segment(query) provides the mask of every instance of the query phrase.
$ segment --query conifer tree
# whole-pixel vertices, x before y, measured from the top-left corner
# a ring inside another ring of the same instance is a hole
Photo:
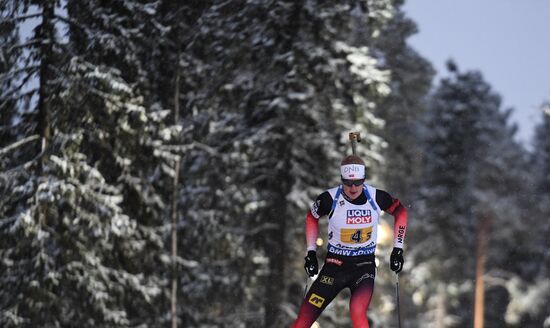
[[[531,158],[529,175],[532,181],[523,211],[531,213],[530,227],[531,233],[521,240],[523,252],[519,258],[522,270],[515,272],[517,276],[512,278],[508,283],[507,288],[513,299],[507,310],[506,317],[510,323],[518,324],[522,326],[542,326],[550,320],[550,316],[543,310],[550,300],[550,280],[548,276],[550,264],[550,255],[548,251],[550,244],[548,236],[550,232],[550,223],[547,219],[550,215],[550,104],[547,100],[541,106],[542,120],[536,127]],[[520,284],[513,285],[511,280],[518,281],[517,275],[528,280]],[[526,300],[530,300],[529,307],[521,307]],[[537,234],[533,234],[532,227],[536,227]]]
[[[55,196],[49,192],[52,180],[49,175],[52,114],[56,107],[56,97],[53,91],[60,84],[54,80],[54,70],[59,67],[59,43],[56,37],[54,23],[54,2],[38,2],[16,1],[1,9],[9,11],[2,26],[11,25],[13,32],[30,17],[37,17],[41,20],[28,40],[12,39],[11,47],[1,49],[9,61],[16,54],[26,54],[7,71],[8,80],[11,76],[11,83],[3,80],[2,105],[11,104],[17,107],[2,113],[7,113],[6,121],[13,125],[10,143],[7,148],[10,155],[3,164],[2,181],[2,253],[4,260],[1,269],[1,276],[7,280],[9,287],[2,290],[2,314],[0,318],[2,326],[8,327],[39,322],[49,322],[45,309],[56,299],[50,292],[50,288],[56,279],[52,269],[52,256],[57,250],[48,238],[51,234],[49,227],[52,222],[51,209],[47,204]],[[38,79],[37,88],[29,82]],[[29,11],[32,3],[35,13]]]
[[[30,42],[30,63],[36,63],[38,74],[37,107],[25,118],[31,127],[33,122],[42,143],[20,176],[10,175],[7,182],[12,196],[1,207],[6,219],[2,228],[3,254],[7,265],[5,272],[21,278],[2,294],[3,306],[2,324],[7,327],[21,325],[66,326],[77,322],[82,326],[125,326],[152,323],[157,320],[155,299],[162,293],[163,281],[158,272],[163,260],[162,222],[164,207],[163,198],[155,191],[155,177],[160,171],[163,156],[170,156],[163,149],[159,135],[165,130],[164,112],[146,106],[142,95],[148,87],[139,73],[141,66],[132,53],[142,39],[128,32],[136,32],[127,25],[131,17],[148,14],[150,7],[121,3],[120,11],[105,13],[109,5],[85,8],[77,15],[73,9],[77,2],[68,2],[68,18],[54,8],[55,2],[33,3],[42,19],[34,36],[40,46]],[[56,33],[61,21],[69,27],[69,43],[64,42]],[[83,16],[101,19],[110,16],[113,20],[104,21],[107,25],[91,25]],[[164,134],[169,140],[171,133],[169,128]]]
[[[265,313],[264,323],[268,326],[285,325],[291,319],[281,314],[295,272],[302,265],[289,267],[288,258],[302,258],[302,253],[287,246],[294,240],[303,240],[303,216],[315,194],[328,187],[327,183],[336,182],[337,163],[345,151],[345,132],[374,123],[370,113],[375,97],[387,93],[387,75],[376,67],[376,61],[365,48],[350,42],[352,30],[351,14],[355,7],[351,2],[343,4],[327,3],[320,4],[285,1],[253,2],[242,4],[215,3],[202,13],[193,43],[183,54],[196,60],[201,72],[194,81],[196,87],[192,104],[201,113],[194,118],[195,137],[212,150],[209,157],[197,155],[188,162],[186,188],[194,191],[193,198],[187,198],[188,219],[192,224],[207,225],[202,233],[216,237],[225,230],[220,227],[237,224],[242,233],[236,236],[243,246],[238,256],[255,259],[256,265],[246,270],[252,274],[237,284],[242,286],[246,299],[263,299],[245,306],[253,313]],[[215,184],[221,188],[218,206],[210,221],[195,216],[214,205],[202,198],[212,199],[212,191],[202,186]],[[212,256],[219,261],[231,248],[219,242],[213,249],[224,247]],[[203,163],[217,163],[215,172]],[[204,241],[203,235],[187,237]],[[376,152],[366,153],[371,158],[377,158]],[[380,9],[370,13],[376,18]],[[224,271],[218,268],[211,276]],[[204,197],[196,191],[205,190]],[[224,292],[218,288],[216,296]],[[221,157],[220,150],[228,154]],[[208,265],[205,270],[216,269]]]
[[[422,154],[421,148],[420,121],[425,111],[426,105],[426,98],[431,87],[431,83],[434,71],[430,63],[407,44],[407,39],[418,32],[415,23],[407,17],[400,7],[404,1],[397,1],[396,5],[399,9],[382,31],[380,36],[374,40],[376,47],[383,53],[384,63],[391,72],[392,81],[391,86],[392,93],[385,98],[377,109],[377,113],[384,121],[384,125],[381,130],[381,134],[387,144],[383,153],[385,158],[383,180],[388,189],[408,200],[409,203],[414,203],[414,198],[417,194],[417,189],[420,182]]]
[[[155,43],[163,34],[164,28],[154,19],[160,4],[150,1],[105,3],[92,1],[86,3],[75,1],[68,4],[68,11],[70,16],[71,44],[75,52],[73,63],[80,96],[70,101],[72,106],[84,106],[90,115],[90,124],[85,128],[86,142],[85,147],[108,182],[117,185],[123,197],[120,205],[123,210],[136,224],[136,232],[134,236],[140,247],[122,253],[127,255],[120,264],[120,270],[126,270],[139,275],[140,282],[144,284],[142,290],[149,293],[123,300],[121,304],[134,322],[148,323],[156,325],[165,322],[164,314],[169,313],[169,290],[168,281],[170,269],[169,242],[170,209],[172,190],[173,162],[177,157],[170,149],[180,131],[170,120],[171,111],[163,106],[158,100],[156,79],[150,78],[152,60],[155,50]],[[94,92],[98,82],[93,78],[98,72],[109,81],[113,81],[110,92]],[[116,105],[124,105],[124,98],[118,92],[129,95],[130,106],[117,110]],[[93,97],[86,96],[91,90]],[[112,117],[121,118],[113,122]]]
[[[0,127],[0,171],[6,180],[9,171],[17,171],[17,163],[26,160],[29,156],[25,157],[26,150],[33,146],[39,136],[33,135],[28,121],[24,119],[28,114],[24,111],[17,110],[28,105],[29,100],[22,96],[25,92],[21,82],[25,69],[20,69],[22,49],[19,43],[19,28],[15,19],[18,15],[19,6],[14,3],[4,2],[0,5]],[[27,131],[23,136],[23,131]]]
[[[147,69],[153,92],[152,99],[160,108],[169,108],[171,120],[179,126],[177,136],[170,141],[170,149],[181,158],[179,184],[174,191],[177,197],[172,204],[176,207],[177,235],[177,267],[170,275],[178,279],[177,312],[180,324],[184,326],[197,326],[204,322],[225,322],[219,311],[220,306],[231,306],[233,312],[241,310],[227,300],[233,298],[242,299],[239,294],[241,290],[239,280],[247,262],[239,251],[242,246],[238,237],[231,236],[229,231],[241,231],[236,228],[242,224],[228,213],[231,204],[219,195],[231,184],[226,178],[229,174],[224,168],[225,154],[221,151],[230,140],[211,138],[218,131],[210,130],[208,125],[216,121],[215,112],[200,105],[201,92],[212,88],[205,73],[207,65],[200,54],[195,55],[191,49],[203,27],[200,20],[206,9],[213,5],[209,2],[189,3],[162,1],[154,18],[158,24],[165,27],[158,36],[158,47],[154,50],[151,64]],[[212,169],[212,163],[216,163],[216,169]]]
[[[428,94],[434,73],[430,63],[413,49],[407,42],[410,37],[418,32],[416,25],[402,10],[403,1],[395,1],[396,10],[377,38],[372,39],[373,46],[382,57],[383,67],[391,72],[390,94],[381,100],[375,111],[376,115],[385,122],[378,131],[385,145],[382,151],[382,162],[373,168],[380,177],[377,187],[388,191],[393,197],[397,197],[407,207],[411,221],[409,236],[414,236],[416,224],[414,222],[419,215],[420,188],[423,184],[422,177],[423,172],[422,163],[422,126],[421,121],[426,111]],[[395,300],[382,296],[394,293],[394,274],[385,269],[391,246],[380,244],[377,251],[383,269],[379,271],[377,277],[378,293],[375,293],[371,313],[377,313],[376,324],[390,324],[395,320],[394,313],[382,311],[389,306],[395,306]],[[403,283],[401,303],[403,320],[409,322],[417,318],[411,298],[407,296],[412,294]],[[407,254],[414,246],[413,242],[407,238],[405,260],[409,263],[411,258]],[[393,218],[382,216],[382,220],[389,220],[388,224],[393,225]]]
[[[14,89],[17,77],[16,69],[17,65],[17,60],[20,55],[20,51],[14,48],[18,41],[18,32],[17,25],[10,19],[16,16],[12,13],[17,9],[7,3],[0,4],[0,43],[2,46],[0,49],[0,148],[1,149],[15,141],[14,129],[12,127],[17,108],[18,91]],[[2,152],[2,163],[5,163],[9,157],[7,149]]]
[[[509,190],[519,186],[522,178],[521,169],[526,155],[513,139],[515,128],[508,123],[510,111],[502,111],[500,98],[483,79],[479,72],[460,72],[454,63],[449,62],[450,77],[442,80],[433,96],[428,114],[428,136],[425,146],[425,187],[422,192],[424,203],[423,213],[417,219],[419,228],[414,230],[417,237],[413,240],[416,270],[418,274],[418,298],[425,296],[424,302],[430,310],[423,320],[438,325],[446,323],[461,325],[470,325],[471,312],[473,302],[471,282],[474,278],[474,253],[478,224],[483,220],[490,220],[493,226],[500,227],[499,231],[490,235],[489,258],[496,258],[487,264],[489,268],[501,268],[500,260],[507,255],[499,244],[504,243],[502,227],[506,227],[507,232],[524,233],[516,223],[521,214],[518,206],[519,198]],[[428,284],[426,279],[438,282]]]
[[[373,122],[370,99],[387,92],[387,73],[378,70],[376,61],[366,48],[347,42],[351,33],[350,16],[356,4],[302,3],[286,1],[231,3],[205,1],[191,4],[161,3],[156,21],[167,28],[153,61],[158,69],[153,74],[158,94],[162,109],[171,107],[170,94],[179,80],[181,110],[178,114],[186,151],[182,156],[179,248],[183,250],[180,272],[181,298],[179,310],[183,325],[195,326],[200,323],[221,324],[226,320],[244,324],[263,322],[276,326],[290,319],[281,315],[288,288],[293,280],[288,264],[290,258],[301,258],[301,252],[288,248],[289,255],[281,258],[284,245],[291,239],[303,239],[303,216],[312,198],[326,186],[321,177],[334,181],[333,171],[344,150],[345,132]],[[368,14],[374,30],[392,8],[389,2],[379,2]],[[376,152],[366,154],[377,159]],[[168,62],[175,66],[160,66]],[[243,300],[235,305],[234,299]]]
[[[533,157],[536,186],[536,194],[538,195],[536,205],[540,212],[538,218],[550,216],[550,103],[547,102],[540,107],[543,109],[542,122],[536,128],[534,140],[534,148]],[[550,249],[549,239],[545,237],[550,231],[550,225],[548,220],[541,220],[542,224],[540,231],[540,236],[542,237],[541,250],[545,250]],[[550,254],[545,251],[543,263],[540,266],[540,277],[547,276],[550,265]]]

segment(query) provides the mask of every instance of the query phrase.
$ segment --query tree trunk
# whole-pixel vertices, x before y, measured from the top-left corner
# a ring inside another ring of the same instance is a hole
[[[286,232],[286,221],[284,218],[285,214],[283,214],[276,218],[280,220],[276,229],[271,232],[273,237],[270,244],[272,245],[271,250],[266,250],[266,253],[270,256],[269,267],[270,271],[267,283],[265,302],[265,327],[272,328],[281,327],[280,319],[280,311],[286,289],[285,282],[285,258],[287,244],[284,237]],[[275,213],[285,213],[284,208],[279,211],[275,211]]]
[[[51,136],[50,108],[48,99],[51,95],[51,88],[50,84],[53,79],[51,67],[53,63],[54,24],[54,1],[44,1],[42,12],[42,22],[39,28],[39,33],[38,38],[41,39],[40,52],[39,87],[38,112],[37,118],[38,122],[37,129],[41,139],[40,147],[38,153],[44,153],[49,145]],[[41,173],[42,171],[45,157],[41,157],[39,169]]]
[[[179,175],[181,162],[178,154],[174,167],[174,172],[172,196],[171,217],[171,245],[172,273],[171,296],[171,328],[177,328],[177,282],[178,278],[177,269],[177,213],[178,195]],[[179,86],[180,74],[178,69],[176,73],[174,99],[174,124],[178,124],[179,114],[179,101],[180,91]]]
[[[446,289],[445,285],[440,283],[437,288],[437,303],[435,313],[435,321],[436,325],[435,326],[439,328],[444,328],[445,326],[445,320],[447,316],[447,302]]]
[[[478,231],[478,235],[476,255],[476,270],[475,291],[474,314],[474,328],[484,328],[484,278],[486,255],[486,248],[490,219],[487,215],[483,215],[479,224]]]
[[[286,197],[291,190],[292,184],[287,174],[286,178],[280,178],[272,184],[278,186],[278,190],[272,190],[277,194],[273,202],[273,208],[267,214],[269,222],[273,223],[276,228],[268,231],[266,237],[265,250],[266,254],[269,258],[269,274],[266,288],[265,303],[265,327],[270,328],[277,328],[282,326],[281,306],[285,298],[287,285],[287,281],[285,273],[285,262],[288,255],[286,238],[289,213],[288,206]],[[291,151],[290,146],[292,142],[281,142],[277,147],[275,154],[278,158],[285,158]],[[288,172],[290,169],[290,159],[285,159],[285,162],[281,169],[281,173],[274,176],[283,177],[282,172]],[[284,131],[280,130],[282,136]]]

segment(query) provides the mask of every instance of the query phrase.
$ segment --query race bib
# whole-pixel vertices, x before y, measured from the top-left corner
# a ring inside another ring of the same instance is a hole
[[[363,243],[367,241],[371,238],[373,228],[371,227],[367,227],[369,228],[353,229],[341,229],[341,241],[345,243],[351,243],[349,244],[359,243]]]

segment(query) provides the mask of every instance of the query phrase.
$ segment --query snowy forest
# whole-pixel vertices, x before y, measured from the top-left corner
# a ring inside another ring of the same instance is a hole
[[[450,61],[438,81],[432,64],[406,42],[419,29],[402,8],[405,0],[211,0],[189,1],[155,0],[0,0],[0,327],[289,327],[295,318],[304,293],[305,216],[317,194],[340,183],[339,162],[351,152],[347,133],[358,130],[363,137],[357,152],[367,162],[369,183],[398,197],[408,210],[409,220],[404,252],[405,265],[400,277],[400,307],[402,328],[473,327],[476,308],[487,328],[550,328],[550,99],[540,99],[540,117],[530,149],[516,140],[517,127],[510,121],[511,108],[503,108],[500,94],[485,80],[481,71],[462,71],[459,62]],[[368,314],[375,327],[397,327],[395,277],[388,267],[391,245],[379,239],[376,286]],[[348,311],[349,291],[344,290],[318,318],[320,328],[352,327]],[[326,252],[326,220],[321,221],[319,254]],[[393,227],[393,217],[384,214],[380,226]],[[476,297],[480,281],[483,298]]]

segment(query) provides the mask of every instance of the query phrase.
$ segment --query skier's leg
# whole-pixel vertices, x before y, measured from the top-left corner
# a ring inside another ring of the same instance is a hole
[[[326,307],[345,286],[344,272],[339,272],[339,267],[325,263],[317,278],[307,293],[303,301],[299,311],[298,316],[291,328],[310,328],[315,321]]]
[[[350,308],[350,312],[353,328],[369,328],[369,325],[367,316],[367,312],[373,293],[375,273],[374,265],[359,278],[351,288]]]
[[[310,328],[311,326],[316,320],[319,316],[323,310],[315,308],[308,304],[306,299],[302,304],[297,318],[294,322],[291,328]]]
[[[301,305],[297,318],[291,328],[310,328],[328,304],[332,301],[339,291],[334,288],[327,288],[326,284],[320,283],[321,277],[326,277],[321,273],[308,292]]]

